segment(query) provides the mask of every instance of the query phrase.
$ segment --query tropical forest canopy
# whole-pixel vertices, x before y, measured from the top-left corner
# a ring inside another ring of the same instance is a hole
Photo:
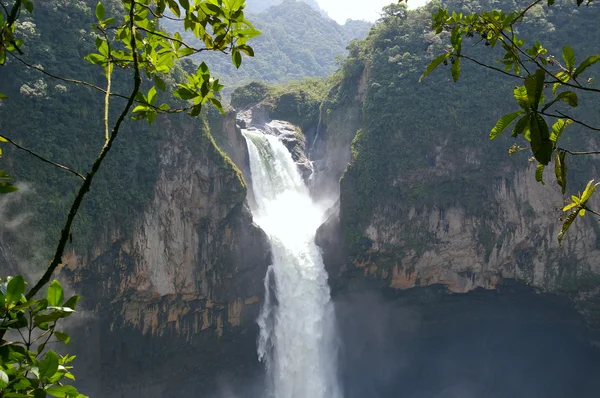
[[[9,195],[3,212],[15,217],[26,211],[34,215],[27,226],[38,233],[28,237],[28,248],[15,245],[27,232],[0,226],[2,242],[14,245],[17,255],[34,265],[51,263],[43,278],[26,285],[23,277],[2,278],[0,338],[9,330],[31,330],[66,343],[71,338],[56,328],[56,322],[72,314],[79,297],[66,299],[60,283],[50,280],[67,247],[91,251],[110,225],[118,225],[125,234],[135,215],[151,201],[161,155],[159,150],[169,131],[192,131],[198,136],[192,154],[225,164],[229,161],[215,147],[210,128],[224,111],[220,93],[225,82],[232,88],[254,80],[262,80],[233,91],[232,105],[242,107],[266,100],[273,115],[304,127],[332,116],[341,109],[354,109],[359,122],[348,121],[347,130],[352,136],[352,160],[341,182],[343,226],[346,242],[357,250],[370,243],[362,234],[375,208],[402,213],[410,207],[435,206],[442,210],[460,202],[470,212],[492,218],[490,182],[511,175],[512,170],[527,167],[530,157],[538,164],[538,181],[545,179],[544,168],[554,160],[556,180],[564,193],[579,189],[584,193],[571,199],[570,220],[588,210],[585,186],[598,167],[588,156],[569,158],[569,186],[566,182],[566,149],[586,151],[592,140],[589,126],[600,126],[596,85],[600,11],[596,2],[581,6],[565,0],[536,2],[525,13],[512,15],[531,56],[520,64],[512,52],[520,49],[518,41],[504,50],[512,56],[497,67],[497,54],[490,49],[511,24],[497,26],[467,15],[493,9],[518,10],[523,4],[511,1],[444,1],[444,6],[457,14],[440,12],[438,2],[410,12],[404,4],[390,4],[365,39],[370,23],[350,21],[340,26],[306,3],[291,1],[254,3],[244,15],[244,0],[211,1],[117,0],[104,1],[18,0],[5,4],[0,14],[0,133],[3,153],[0,189]],[[3,342],[1,350],[0,389],[28,396],[79,396],[75,389],[61,384],[72,376],[65,366],[73,359],[47,349],[43,341],[33,344],[30,335],[23,345]],[[416,217],[402,225],[407,250],[421,250],[434,243],[420,228]],[[542,108],[542,94],[563,112],[559,148],[553,126]],[[458,155],[442,173],[430,169],[441,147]],[[565,73],[549,77],[544,70],[552,54]],[[527,118],[515,131],[499,134],[518,116]],[[515,103],[523,109],[510,121],[502,117],[515,112]],[[576,97],[562,93],[565,86],[579,90]],[[180,36],[175,33],[182,25],[189,29]],[[552,94],[553,77],[561,79]],[[506,21],[505,14],[498,12],[497,21]],[[279,85],[309,77],[324,77]],[[526,69],[536,64],[543,72]],[[45,293],[45,298],[35,299],[37,292]],[[487,140],[491,130],[496,141]]]

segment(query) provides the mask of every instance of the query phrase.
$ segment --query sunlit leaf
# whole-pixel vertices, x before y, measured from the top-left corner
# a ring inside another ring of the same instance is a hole
[[[20,275],[18,275],[12,278],[11,278],[7,285],[6,289],[5,300],[7,304],[11,304],[16,303],[20,301],[25,289],[25,283],[23,277]]]
[[[561,191],[564,196],[566,190],[567,178],[566,180],[567,167],[565,161],[566,153],[563,151],[557,151],[555,155],[555,174],[557,181],[558,185],[561,187]]]
[[[558,235],[558,239],[559,243],[561,243],[563,238],[567,231],[570,227],[577,216],[578,212],[574,212],[570,214],[569,214],[565,220],[563,224],[562,228],[559,234]]]
[[[536,168],[536,181],[542,183],[540,184],[545,185],[545,183],[543,180],[543,174],[545,166],[541,164],[538,164]]]
[[[51,283],[47,291],[46,298],[50,306],[59,306],[62,304],[64,297],[64,293],[61,285],[58,280],[51,281]]]
[[[523,111],[517,111],[503,116],[499,119],[494,127],[491,131],[490,136],[490,140],[497,138],[516,118],[524,113]]]
[[[589,57],[579,65],[573,74],[573,78],[575,79],[582,73],[590,66],[600,61],[600,54],[598,55],[594,55]]]
[[[96,18],[97,16],[98,21],[102,21],[104,19],[105,13],[105,9],[102,3],[100,2],[98,2],[96,6],[95,12]]]
[[[568,70],[571,71],[574,69],[575,65],[575,61],[576,61],[574,52],[572,48],[568,46],[564,46],[563,48],[562,55],[565,62],[565,65]]]

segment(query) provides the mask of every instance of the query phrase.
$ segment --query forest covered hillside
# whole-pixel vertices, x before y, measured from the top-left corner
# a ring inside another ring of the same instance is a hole
[[[293,0],[287,0],[280,2],[273,2],[272,6],[263,10],[256,15],[252,3],[248,3],[248,17],[261,33],[253,42],[255,57],[246,59],[238,70],[227,59],[215,54],[202,55],[202,60],[211,65],[212,72],[231,89],[254,80],[259,80],[271,83],[281,83],[311,77],[324,77],[330,75],[338,68],[341,61],[347,54],[346,48],[352,39],[363,39],[372,25],[370,22],[349,20],[344,25],[340,25],[305,2]],[[174,21],[166,21],[163,25],[169,32],[182,28]],[[187,33],[182,36],[193,42],[191,34]]]
[[[269,8],[280,4],[285,0],[250,0],[246,2],[246,11],[250,13],[255,14],[263,12]],[[309,5],[314,9],[318,11],[323,12],[316,0],[299,0]]]
[[[420,78],[431,60],[443,53],[450,40],[450,34],[437,35],[430,30],[432,14],[439,5],[432,4],[410,12],[403,6],[393,7],[364,40],[351,43],[349,56],[343,64],[340,79],[322,105],[323,122],[328,128],[320,134],[328,157],[342,145],[349,153],[340,158],[351,161],[342,176],[340,186],[340,230],[349,255],[349,260],[341,260],[341,269],[371,276],[398,289],[440,282],[459,292],[479,287],[492,288],[504,278],[511,277],[542,288],[570,295],[592,314],[599,310],[589,308],[600,285],[598,262],[600,238],[600,227],[595,219],[578,220],[560,248],[557,239],[563,215],[562,208],[569,195],[583,189],[589,180],[597,177],[598,163],[591,157],[569,157],[570,179],[564,196],[554,178],[553,162],[544,173],[545,185],[536,182],[535,165],[526,140],[512,137],[509,130],[493,141],[489,140],[490,131],[501,116],[515,111],[513,89],[520,81],[463,59],[461,78],[456,84],[452,80],[450,59],[420,83]],[[519,35],[528,41],[535,37],[559,60],[564,45],[571,45],[580,63],[590,54],[598,54],[600,6],[594,3],[579,7],[567,1],[557,1],[553,7],[534,6],[519,27]],[[579,95],[579,107],[574,110],[565,103],[558,108],[588,121],[591,126],[600,126],[597,94],[584,92]],[[581,125],[573,125],[561,138],[563,147],[586,151],[598,150],[596,137]],[[517,2],[449,1],[443,4],[452,11],[467,13],[499,7],[508,10],[518,8]],[[486,45],[475,46],[480,37],[464,40],[464,55],[496,66],[493,51]],[[591,87],[597,88],[598,70],[590,68],[586,76]],[[512,145],[521,145],[527,149],[509,154]],[[599,325],[600,317],[593,315],[593,322]]]

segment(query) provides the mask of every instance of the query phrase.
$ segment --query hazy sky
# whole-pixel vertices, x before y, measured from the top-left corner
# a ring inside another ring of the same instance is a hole
[[[379,14],[383,6],[387,5],[395,1],[393,0],[317,0],[321,8],[327,12],[331,18],[342,24],[348,19],[361,19],[373,21],[379,18]],[[408,0],[408,7],[412,9],[425,4],[427,0]]]

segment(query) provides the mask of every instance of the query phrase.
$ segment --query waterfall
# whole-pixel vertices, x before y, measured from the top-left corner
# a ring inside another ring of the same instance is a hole
[[[252,210],[255,221],[269,236],[274,261],[265,278],[265,302],[259,319],[260,333],[258,344],[258,355],[266,364],[268,380],[267,390],[269,398],[342,398],[337,379],[337,353],[335,337],[335,317],[325,270],[321,254],[314,241],[316,231],[323,219],[323,210],[312,201],[308,190],[290,153],[278,138],[255,129],[243,130],[248,146],[256,207]]]

